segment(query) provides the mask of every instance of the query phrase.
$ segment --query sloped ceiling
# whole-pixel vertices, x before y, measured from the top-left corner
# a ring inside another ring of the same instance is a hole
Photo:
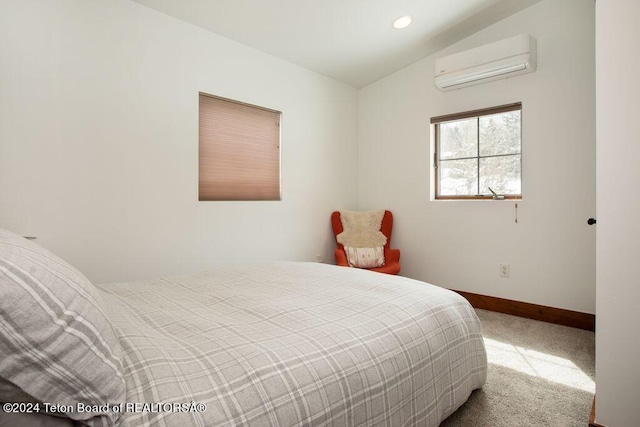
[[[536,3],[541,0],[267,0],[132,0],[136,2],[254,48],[359,88],[367,85],[474,33],[508,16]],[[414,23],[406,29],[396,31],[392,26],[393,19],[410,14]]]

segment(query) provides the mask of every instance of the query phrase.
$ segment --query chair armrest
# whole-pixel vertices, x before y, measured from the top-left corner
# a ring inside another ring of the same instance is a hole
[[[385,261],[388,263],[399,263],[400,254],[400,250],[398,249],[387,249],[385,252]]]
[[[335,253],[336,264],[339,266],[344,266],[348,267],[349,265],[344,250],[340,249],[336,249],[334,253]]]

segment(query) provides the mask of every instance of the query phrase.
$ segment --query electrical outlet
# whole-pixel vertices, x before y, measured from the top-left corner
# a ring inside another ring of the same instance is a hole
[[[317,254],[316,257],[316,262],[321,263],[323,262],[322,256],[321,254]]]
[[[509,278],[510,274],[510,265],[508,264],[501,264],[500,269],[500,277],[505,278]]]

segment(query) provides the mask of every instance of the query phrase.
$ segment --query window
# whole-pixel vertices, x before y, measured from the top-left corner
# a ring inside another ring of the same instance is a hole
[[[431,122],[434,127],[435,143],[434,163],[435,167],[435,199],[491,199],[495,194],[508,199],[520,199],[522,195],[521,190],[521,103],[502,106],[431,118]]]
[[[200,92],[199,99],[199,201],[228,200],[280,200],[280,112],[206,94]]]

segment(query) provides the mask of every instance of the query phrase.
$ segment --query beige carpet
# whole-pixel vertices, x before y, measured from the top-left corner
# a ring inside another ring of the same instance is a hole
[[[595,388],[595,333],[587,331],[483,310],[476,310],[482,322],[489,363],[487,382],[483,389],[474,391],[468,401],[444,422],[440,426],[490,427],[537,426],[566,427],[587,425]]]

